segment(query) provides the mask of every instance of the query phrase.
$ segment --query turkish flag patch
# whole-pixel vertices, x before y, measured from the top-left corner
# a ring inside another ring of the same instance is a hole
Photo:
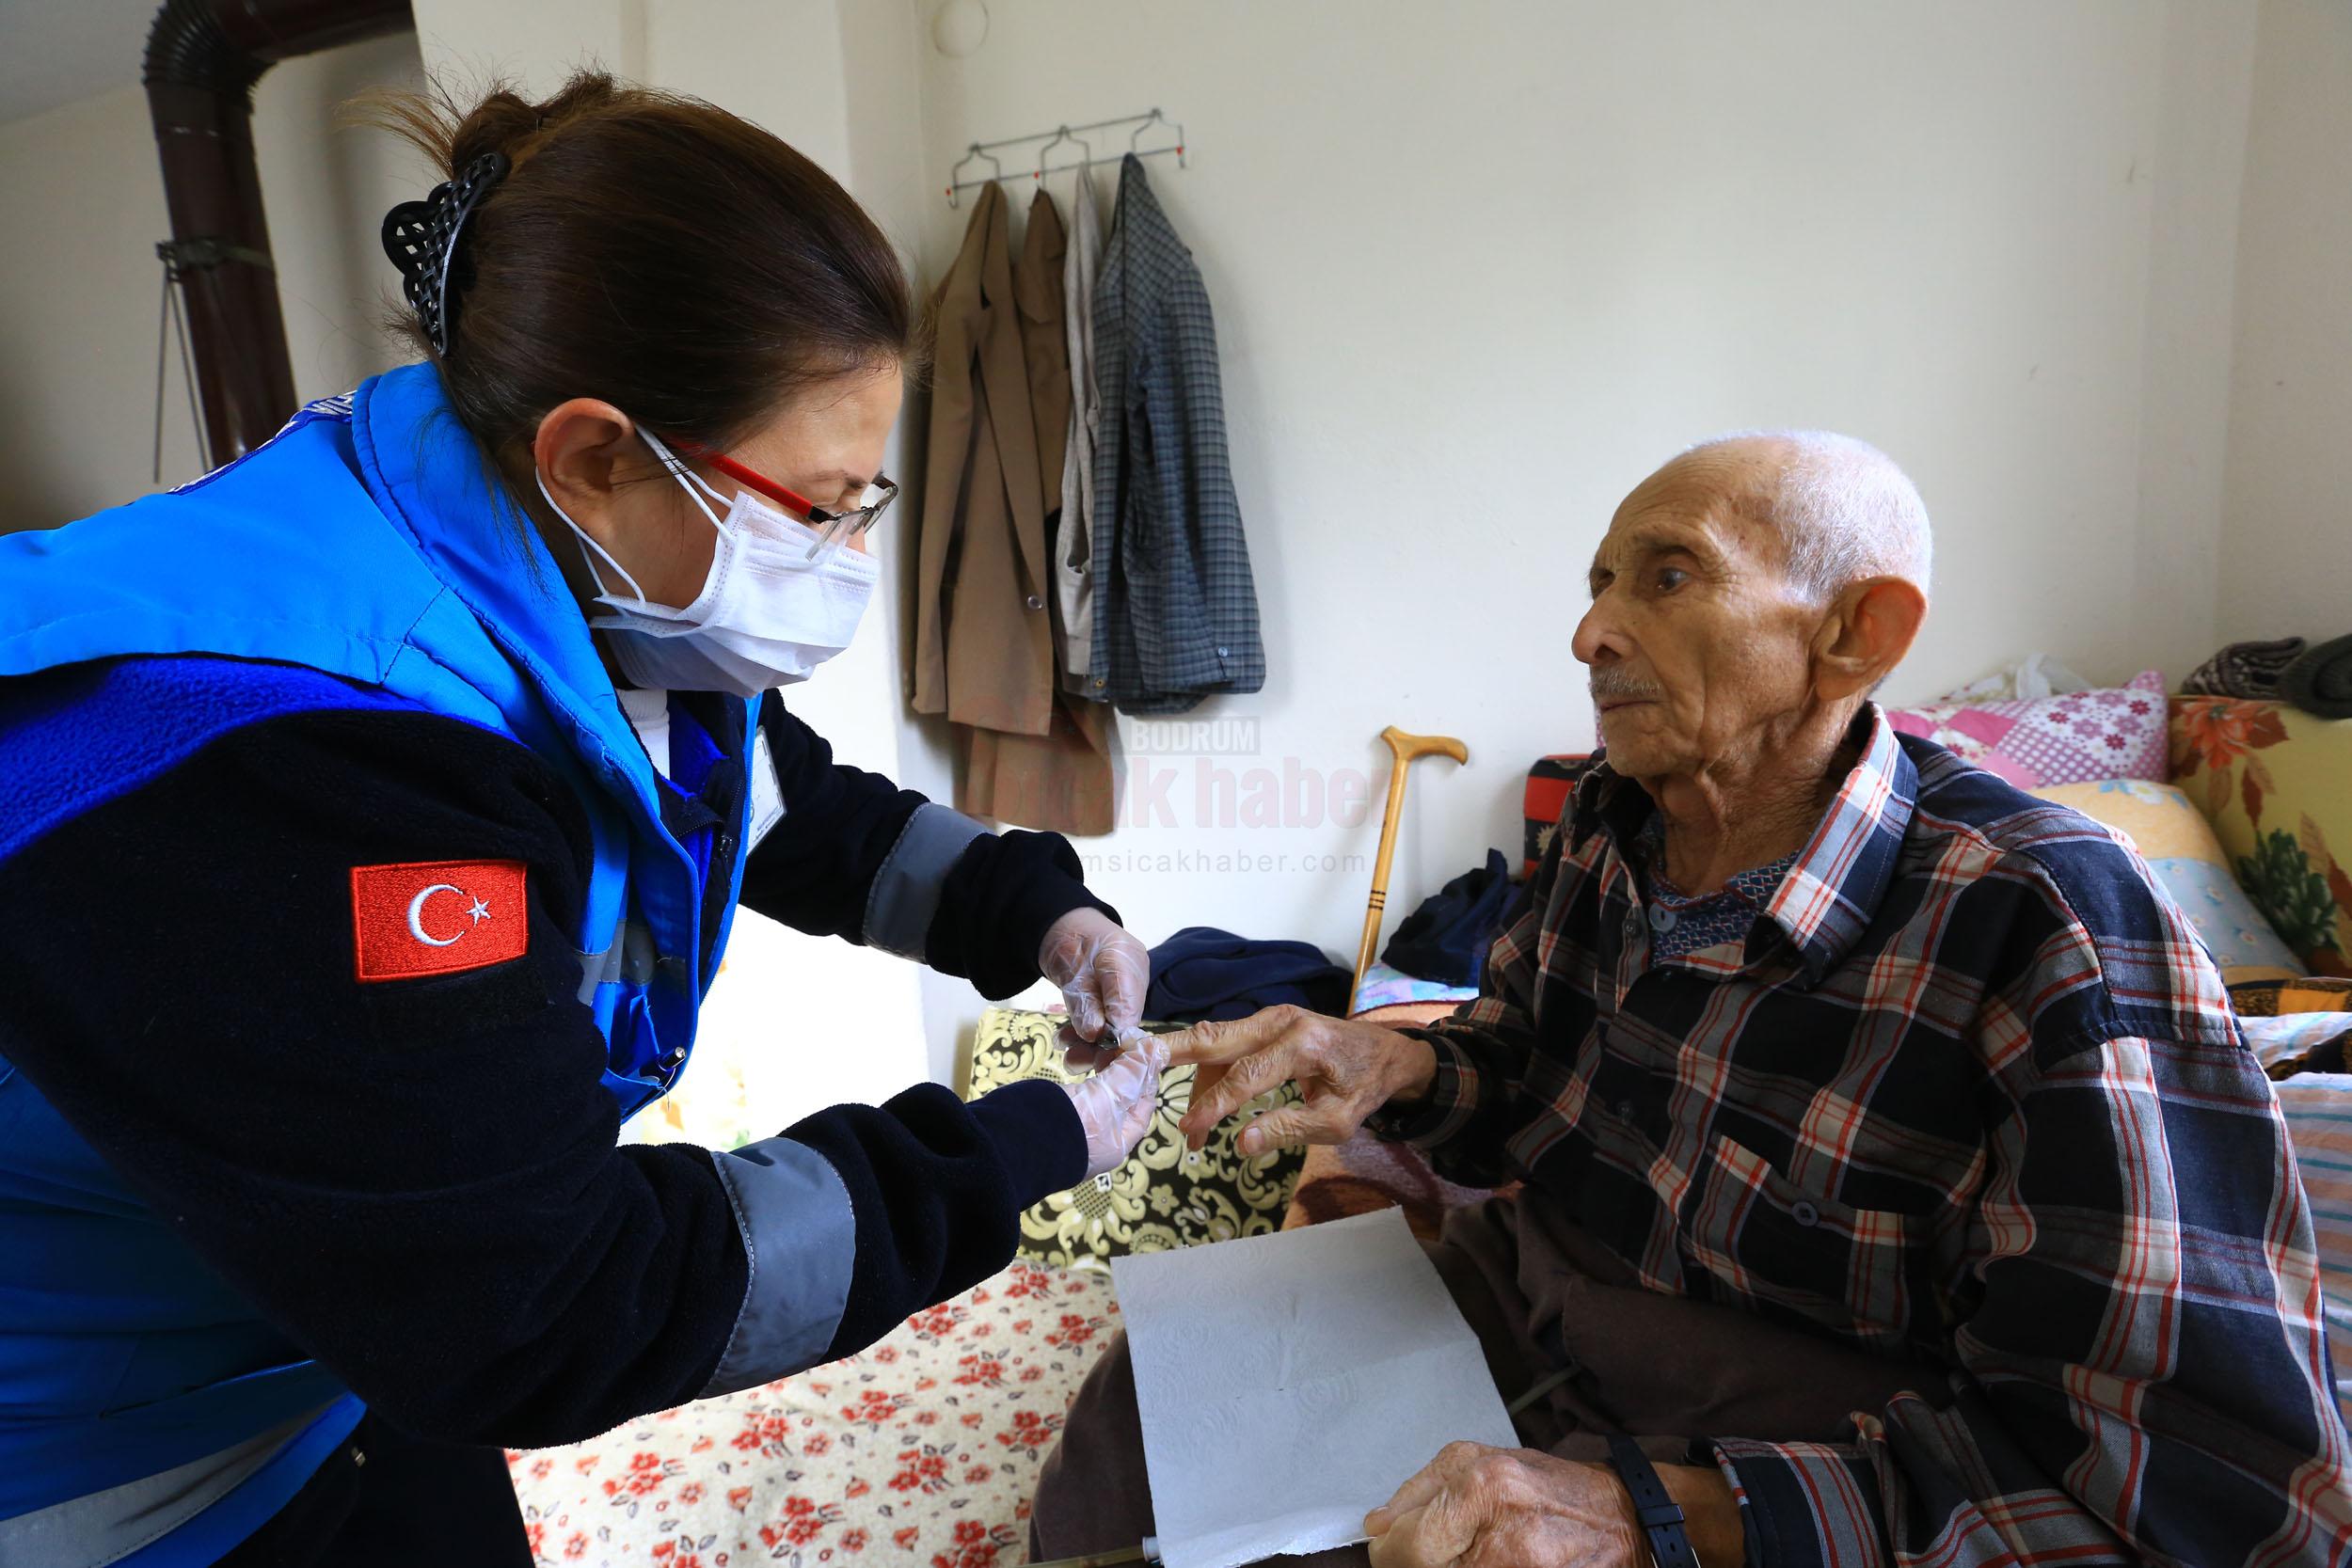
[[[362,984],[471,971],[524,956],[529,942],[525,864],[517,861],[455,861],[357,866],[351,872],[356,977]]]

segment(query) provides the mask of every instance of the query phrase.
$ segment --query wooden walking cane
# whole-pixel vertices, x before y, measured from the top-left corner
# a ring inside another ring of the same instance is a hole
[[[1412,735],[1391,725],[1380,734],[1392,752],[1392,767],[1370,895],[1348,1002],[1351,1013],[1377,947],[1393,851],[1409,768],[1414,759],[1432,753],[1448,755],[1460,765],[1468,762],[1467,747],[1454,737]]]

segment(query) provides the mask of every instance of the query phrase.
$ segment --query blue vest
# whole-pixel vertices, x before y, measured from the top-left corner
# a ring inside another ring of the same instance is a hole
[[[630,729],[577,606],[534,529],[504,501],[426,365],[375,377],[349,397],[310,406],[266,446],[197,483],[50,531],[0,536],[0,677],[95,659],[187,654],[254,662],[246,719],[304,706],[395,706],[457,718],[517,739],[572,784],[592,824],[593,868],[577,932],[584,1000],[609,1043],[605,1082],[626,1117],[666,1093],[691,1050],[700,1002],[720,963],[740,879],[747,798],[718,842],[682,843],[664,827],[657,775]],[[34,1088],[0,1058],[0,1523],[215,1456],[287,1429],[298,1433],[276,1460],[130,1563],[208,1562],[281,1506],[360,1417],[358,1400],[265,1324],[137,1199]],[[48,821],[121,791],[208,738],[164,721],[97,778],[58,776]],[[703,929],[707,880],[726,882],[716,931]],[[15,847],[0,819],[0,859]],[[746,750],[756,701],[742,712]]]

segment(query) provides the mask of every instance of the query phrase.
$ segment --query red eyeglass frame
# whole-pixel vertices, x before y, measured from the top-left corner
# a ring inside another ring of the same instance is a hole
[[[803,515],[803,521],[833,537],[826,526],[848,519],[864,519],[850,531],[851,536],[870,530],[898,497],[898,487],[883,474],[877,473],[869,483],[885,492],[882,499],[869,508],[859,508],[850,512],[834,512],[815,504],[787,486],[762,474],[724,453],[689,442],[674,440],[670,443],[680,454],[699,459],[752,490]]]

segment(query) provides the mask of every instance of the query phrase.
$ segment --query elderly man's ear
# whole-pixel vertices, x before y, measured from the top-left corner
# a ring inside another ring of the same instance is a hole
[[[1867,692],[1899,663],[1911,646],[1928,610],[1927,599],[1919,588],[1907,580],[1887,576],[1853,583],[1838,595],[1814,639],[1813,677],[1817,696],[1828,703]]]

